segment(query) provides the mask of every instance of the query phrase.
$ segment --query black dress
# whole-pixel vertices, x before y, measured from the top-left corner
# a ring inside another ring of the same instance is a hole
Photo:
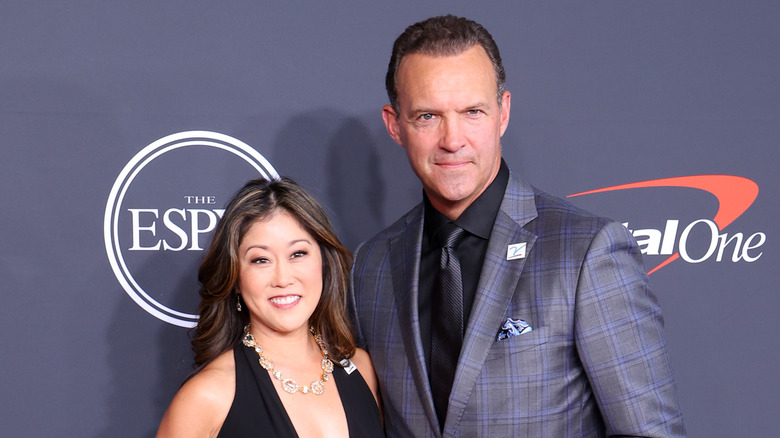
[[[234,354],[236,373],[236,392],[232,405],[218,436],[223,438],[238,437],[298,437],[267,371],[259,365],[257,355],[253,349],[242,345],[234,347]],[[349,374],[341,367],[334,363],[333,377],[337,387],[346,416],[350,437],[385,437],[376,402],[368,386],[357,370]]]

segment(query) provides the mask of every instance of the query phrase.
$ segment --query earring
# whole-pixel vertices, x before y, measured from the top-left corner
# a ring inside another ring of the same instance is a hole
[[[237,305],[236,307],[238,313],[239,311],[239,314],[242,310],[240,295],[237,294]]]

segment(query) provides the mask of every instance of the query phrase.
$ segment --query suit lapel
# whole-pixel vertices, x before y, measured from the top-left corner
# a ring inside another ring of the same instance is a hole
[[[536,235],[527,231],[521,227],[537,216],[532,189],[510,174],[510,179],[498,214],[491,233],[488,247],[477,287],[477,291],[459,360],[445,426],[445,435],[454,434],[467,403],[475,387],[488,353],[496,338],[499,329],[506,317],[506,311],[514,294],[525,263],[525,258],[507,260],[507,249],[510,244],[526,243],[526,253],[530,252],[536,239]]]
[[[421,343],[418,306],[419,278],[419,272],[423,223],[422,204],[407,217],[405,230],[390,241],[390,260],[394,295],[406,357],[410,366],[414,382],[417,387],[421,402],[432,429],[436,431],[438,437],[438,421],[436,416]]]

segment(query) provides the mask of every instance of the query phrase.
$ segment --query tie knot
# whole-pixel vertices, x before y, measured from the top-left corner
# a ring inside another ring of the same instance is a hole
[[[438,232],[440,241],[443,247],[447,247],[451,248],[455,247],[463,236],[465,230],[456,224],[452,222],[448,222],[441,226]]]

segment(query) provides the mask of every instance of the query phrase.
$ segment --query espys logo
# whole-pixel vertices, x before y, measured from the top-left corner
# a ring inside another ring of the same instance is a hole
[[[117,279],[125,291],[141,308],[161,320],[182,327],[192,327],[196,325],[198,296],[197,269],[210,235],[224,212],[223,208],[231,196],[248,180],[260,177],[268,179],[278,177],[277,172],[263,156],[244,142],[223,134],[204,131],[189,131],[170,135],[151,143],[135,155],[121,171],[109,194],[104,217],[104,239],[109,262]]]
[[[602,188],[569,195],[568,198],[599,193],[641,188],[667,187],[678,188],[693,188],[712,194],[718,200],[718,210],[712,219],[702,218],[694,220],[682,227],[679,219],[667,219],[663,229],[642,229],[630,230],[629,222],[624,223],[637,240],[643,254],[651,256],[669,256],[647,273],[651,274],[679,259],[689,263],[700,263],[713,258],[718,262],[729,259],[733,262],[744,261],[750,263],[759,259],[763,253],[759,249],[767,240],[764,232],[756,232],[746,237],[741,231],[730,235],[723,230],[746,211],[753,203],[759,192],[758,184],[744,177],[725,175],[699,175],[651,180]],[[692,243],[694,234],[704,237],[703,241],[708,243],[696,245]]]

